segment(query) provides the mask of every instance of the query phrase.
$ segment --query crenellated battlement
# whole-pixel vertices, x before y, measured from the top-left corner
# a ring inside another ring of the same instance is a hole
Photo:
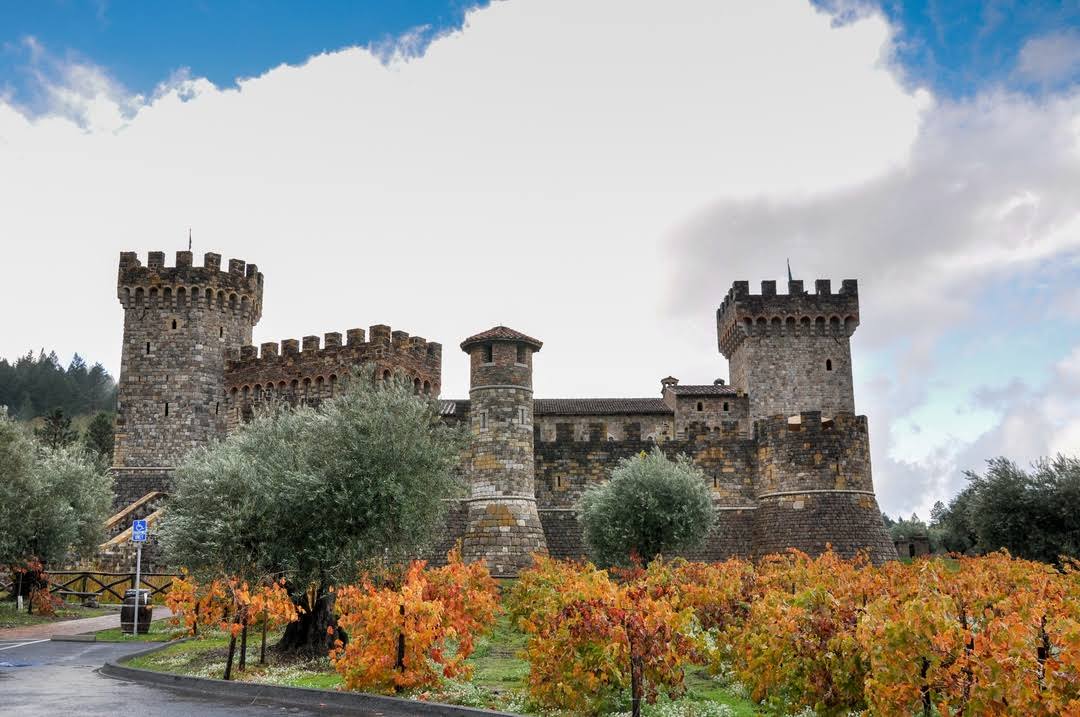
[[[833,293],[831,280],[819,279],[814,282],[814,293],[806,291],[802,280],[788,281],[788,294],[778,294],[774,280],[761,281],[761,293],[751,294],[748,281],[735,281],[717,311],[718,345],[724,356],[730,359],[736,348],[749,335],[852,335],[859,324],[858,286],[856,280],[848,279],[842,281],[839,292]]]
[[[347,330],[344,336],[338,332],[325,333],[322,337],[315,335],[264,343],[259,346],[247,345],[226,352],[225,383],[228,390],[259,389],[302,385],[304,381],[321,382],[347,375],[352,368],[363,363],[373,364],[378,371],[393,375],[402,374],[419,381],[421,391],[438,394],[441,374],[441,344],[401,331],[392,331],[388,325],[372,325],[367,331],[357,328]]]
[[[165,252],[149,252],[146,265],[142,264],[136,252],[122,252],[120,256],[117,285],[117,297],[125,308],[137,306],[160,306],[176,308],[197,307],[237,312],[250,315],[252,325],[261,318],[264,277],[255,264],[249,264],[240,259],[230,259],[224,272],[221,267],[221,255],[214,253],[205,253],[202,266],[193,266],[193,254],[188,251],[177,251],[174,266],[165,266]]]
[[[776,415],[754,421],[753,426],[755,440],[784,440],[790,438],[795,434],[806,436],[823,433],[836,433],[847,432],[868,434],[867,416],[841,412],[831,416],[825,416],[819,411],[805,411],[791,416]]]
[[[284,339],[279,342],[263,342],[259,346],[247,345],[229,353],[228,358],[230,368],[260,362],[274,363],[291,356],[298,356],[302,359],[310,359],[313,353],[319,357],[327,355],[337,355],[343,350],[376,350],[380,348],[395,352],[407,352],[424,357],[441,358],[441,343],[429,342],[422,337],[412,336],[403,331],[390,331],[388,326],[376,325],[370,328],[371,341],[365,340],[365,329],[348,329],[344,344],[340,332],[325,333],[321,338],[315,335],[304,336],[301,340],[293,339]]]
[[[863,491],[872,494],[867,418],[849,413],[840,413],[824,419],[820,411],[806,411],[790,416],[773,416],[754,421],[754,439],[757,451],[759,496],[804,491]]]

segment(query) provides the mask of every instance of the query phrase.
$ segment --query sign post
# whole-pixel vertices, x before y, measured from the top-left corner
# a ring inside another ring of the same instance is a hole
[[[137,554],[135,578],[135,593],[134,597],[133,628],[132,634],[137,640],[138,630],[138,618],[140,605],[139,601],[141,577],[141,557],[142,545],[147,539],[147,522],[144,518],[140,520],[134,520],[132,526],[132,535],[131,540],[137,544]]]

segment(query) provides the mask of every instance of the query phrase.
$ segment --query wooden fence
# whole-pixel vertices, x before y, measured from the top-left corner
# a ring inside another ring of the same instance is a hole
[[[125,590],[135,588],[135,572],[56,571],[47,572],[51,592],[61,597],[78,597],[96,592],[98,601],[104,603],[122,603]],[[141,573],[139,588],[150,590],[150,601],[157,604],[163,604],[165,595],[169,590],[176,575],[161,573]],[[14,586],[8,578],[0,582],[0,588],[12,593]]]

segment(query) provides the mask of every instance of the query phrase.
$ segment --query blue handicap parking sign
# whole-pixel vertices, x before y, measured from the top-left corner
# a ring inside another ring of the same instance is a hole
[[[132,541],[137,542],[145,542],[147,539],[147,522],[144,518],[140,520],[134,520],[132,526]]]

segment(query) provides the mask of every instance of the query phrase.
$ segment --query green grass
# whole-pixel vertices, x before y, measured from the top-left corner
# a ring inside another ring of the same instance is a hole
[[[95,617],[111,614],[119,614],[114,610],[107,608],[87,608],[75,603],[65,603],[56,610],[56,616],[46,616],[35,613],[27,614],[25,604],[21,611],[18,610],[15,602],[6,602],[0,602],[0,629],[60,622],[75,619]]]
[[[470,684],[448,683],[445,687],[429,691],[427,697],[434,700],[526,713],[527,703],[525,692],[530,666],[518,654],[525,648],[527,637],[516,629],[504,614],[497,622],[491,634],[478,639],[475,652],[469,659],[475,670]],[[269,648],[280,638],[280,632],[268,634],[268,666],[258,665],[259,634],[256,629],[249,635],[248,668],[244,673],[234,673],[235,679],[261,683],[340,690],[341,679],[326,659],[299,662],[283,660]],[[228,639],[225,634],[214,630],[195,640],[180,642],[148,656],[133,659],[128,664],[134,667],[180,674],[221,679],[227,657]],[[687,673],[687,694],[675,704],[657,705],[663,714],[714,714],[716,705],[726,705],[736,717],[752,717],[760,713],[756,705],[741,695],[738,688],[712,676],[703,668],[691,668]],[[168,636],[171,629],[161,621],[153,623],[150,634],[161,640]],[[685,708],[673,712],[668,707]]]
[[[151,641],[156,642],[167,641],[181,637],[185,634],[183,630],[172,625],[169,619],[161,619],[152,621],[148,632],[144,634],[132,635],[123,633],[119,625],[119,612],[115,611],[117,615],[117,627],[102,630],[95,633],[97,641],[118,642],[141,641]]]

